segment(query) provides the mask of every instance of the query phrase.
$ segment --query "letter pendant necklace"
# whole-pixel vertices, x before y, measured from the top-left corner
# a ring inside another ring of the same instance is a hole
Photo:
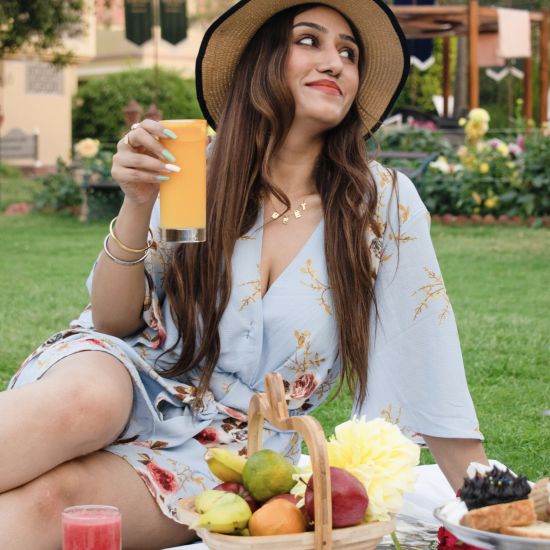
[[[290,217],[290,214],[282,214],[278,212],[274,209],[271,215],[271,219],[275,220],[279,219],[282,215],[282,222],[284,225],[288,225]],[[302,209],[298,208],[294,209],[293,214],[296,219],[301,218],[302,216],[302,212],[306,211],[307,203],[305,200],[299,204]]]

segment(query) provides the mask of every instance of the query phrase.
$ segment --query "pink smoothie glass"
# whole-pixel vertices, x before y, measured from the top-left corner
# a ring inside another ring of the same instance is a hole
[[[63,541],[63,550],[121,550],[121,516],[119,511],[116,507],[99,505],[85,505],[69,507],[62,512]]]

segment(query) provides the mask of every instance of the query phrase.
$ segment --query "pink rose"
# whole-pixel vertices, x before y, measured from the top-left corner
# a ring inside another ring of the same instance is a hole
[[[160,488],[162,492],[167,493],[171,493],[177,491],[179,487],[176,477],[173,473],[160,467],[159,465],[152,461],[149,461],[146,466],[152,477],[155,484]]]
[[[307,373],[302,375],[293,382],[291,393],[291,399],[304,399],[310,396],[314,391],[318,384],[316,380],[314,375],[310,373]]]

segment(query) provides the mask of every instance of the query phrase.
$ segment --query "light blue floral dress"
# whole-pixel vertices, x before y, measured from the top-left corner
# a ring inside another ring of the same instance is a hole
[[[221,352],[203,408],[193,416],[191,409],[199,376],[197,371],[172,380],[158,374],[176,362],[180,348],[167,352],[179,338],[163,289],[163,278],[172,250],[158,238],[159,213],[157,204],[150,223],[156,239],[146,263],[146,295],[143,317],[147,327],[132,337],[120,339],[94,331],[89,307],[68,329],[53,336],[27,358],[10,383],[10,389],[37,380],[57,361],[76,352],[92,350],[110,353],[125,365],[134,381],[133,414],[121,436],[105,450],[123,457],[134,467],[166,516],[176,519],[176,501],[216,484],[203,459],[208,445],[227,445],[245,455],[247,435],[247,408],[252,395],[263,390],[264,374],[278,371],[283,377],[291,415],[308,413],[326,398],[339,377],[338,341],[331,294],[324,257],[324,221],[319,222],[306,244],[261,298],[259,269],[262,243],[262,211],[252,229],[236,243],[232,264],[233,284],[231,298],[220,325]],[[371,165],[379,193],[377,220],[384,237],[376,238],[373,231],[366,236],[370,244],[379,318],[372,326],[367,399],[354,410],[370,418],[381,416],[399,425],[405,434],[414,439],[423,433],[434,436],[482,439],[465,378],[456,325],[430,238],[430,217],[410,180],[400,173],[394,190],[390,173],[376,162]],[[300,440],[295,433],[281,432],[266,424],[264,432],[264,446],[279,451],[296,462],[300,454]]]

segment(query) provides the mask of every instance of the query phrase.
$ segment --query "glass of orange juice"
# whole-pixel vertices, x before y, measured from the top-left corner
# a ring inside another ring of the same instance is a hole
[[[160,226],[162,239],[169,242],[179,242],[183,243],[202,242],[206,240],[206,140],[207,124],[205,120],[162,120],[161,124],[176,134],[177,139],[160,139],[161,143],[176,158],[176,162],[182,167],[181,172],[171,174],[169,180],[160,185]]]

